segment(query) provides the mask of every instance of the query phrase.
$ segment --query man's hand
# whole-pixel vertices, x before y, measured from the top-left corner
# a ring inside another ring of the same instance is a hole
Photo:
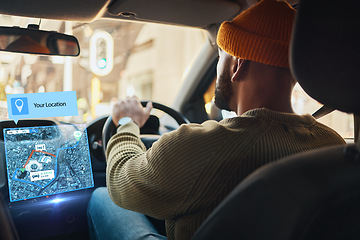
[[[141,128],[145,123],[149,117],[150,115],[150,111],[151,111],[153,107],[151,102],[148,102],[145,108],[143,108],[139,100],[136,96],[132,96],[134,97],[128,97],[123,100],[118,101],[116,104],[114,104],[112,115],[112,119],[115,125],[118,126],[118,123],[121,118],[125,117],[129,117]]]

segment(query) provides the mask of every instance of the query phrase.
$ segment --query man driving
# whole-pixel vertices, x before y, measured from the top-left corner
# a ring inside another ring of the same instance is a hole
[[[165,134],[147,151],[139,136],[139,127],[143,126],[150,114],[152,107],[150,102],[144,109],[136,97],[130,97],[120,101],[114,107],[112,116],[114,123],[118,126],[117,132],[109,141],[106,153],[107,163],[107,187],[95,190],[89,204],[89,222],[92,234],[99,239],[164,239],[144,215],[165,220],[167,239],[190,239],[201,224],[214,209],[243,179],[259,167],[292,154],[337,144],[344,144],[344,140],[333,130],[318,122],[310,115],[298,115],[293,112],[291,104],[291,95],[295,82],[289,70],[289,45],[295,11],[288,3],[271,0],[264,0],[240,14],[231,21],[224,22],[218,31],[217,42],[219,49],[219,56],[215,97],[215,103],[219,108],[237,112],[237,117],[220,121],[207,121],[201,124],[192,124],[182,125],[175,131]]]

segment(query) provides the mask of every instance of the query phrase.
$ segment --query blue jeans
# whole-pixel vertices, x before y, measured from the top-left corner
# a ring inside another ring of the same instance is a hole
[[[114,239],[123,240],[166,240],[167,238],[159,233],[145,215],[140,213],[135,212],[124,209],[114,204],[110,197],[106,188],[102,187],[95,190],[92,195],[88,207],[88,218],[90,235],[91,239],[99,239],[110,240]]]

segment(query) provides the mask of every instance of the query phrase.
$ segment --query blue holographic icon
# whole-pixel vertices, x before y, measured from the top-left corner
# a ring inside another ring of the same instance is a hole
[[[25,97],[21,97],[19,98],[11,98],[11,106],[12,114],[15,115],[27,115],[29,114],[28,99]]]

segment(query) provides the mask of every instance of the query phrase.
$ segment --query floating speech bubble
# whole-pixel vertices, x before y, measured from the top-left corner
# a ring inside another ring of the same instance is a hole
[[[78,116],[77,100],[75,91],[65,91],[63,92],[33,93],[23,94],[8,94],[7,99],[8,113],[9,119],[13,119],[16,124],[20,119],[41,118],[50,117],[73,116]]]

